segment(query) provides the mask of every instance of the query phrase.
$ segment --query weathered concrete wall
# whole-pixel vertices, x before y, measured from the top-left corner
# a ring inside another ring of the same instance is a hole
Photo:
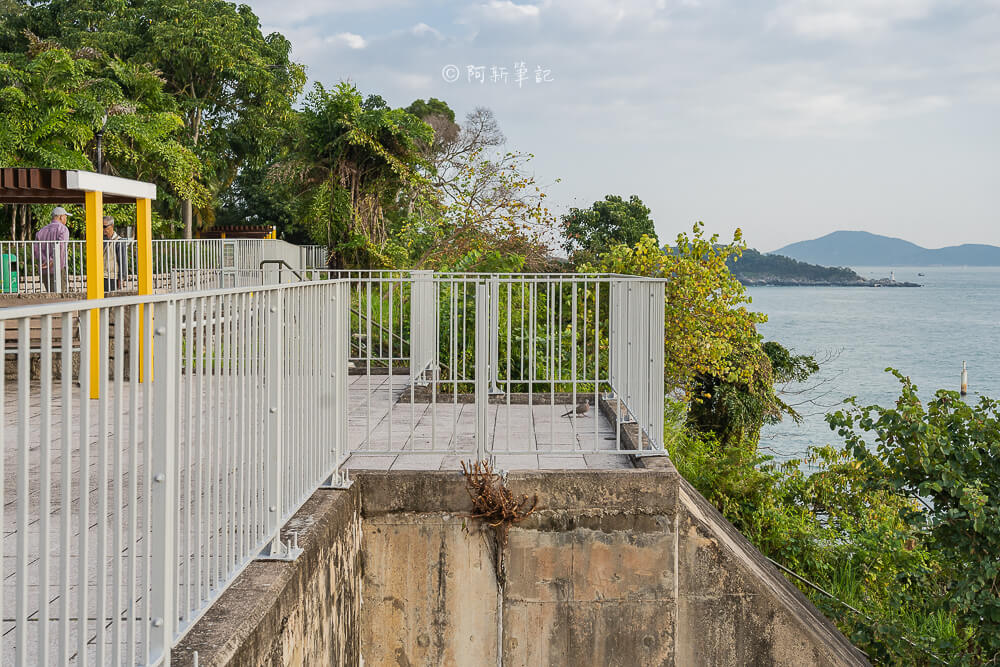
[[[260,561],[251,563],[184,639],[172,656],[172,665],[193,665],[193,654],[197,650],[200,665],[265,666],[306,665],[359,665],[359,620],[361,608],[361,527],[359,497],[356,487],[346,490],[321,490],[316,492],[286,526],[286,532],[297,532],[299,544],[305,552],[294,562]]]
[[[462,516],[471,510],[471,504],[457,473],[401,474],[387,473],[358,474],[356,485],[361,489],[362,500],[365,570],[361,633],[362,654],[366,665],[397,665],[403,667],[422,665],[496,665],[497,644],[497,588],[489,541],[479,532],[466,530],[474,524]]]
[[[288,527],[298,531],[306,553],[294,563],[254,562],[191,632],[175,654],[175,664],[188,665],[196,649],[204,665],[360,665],[433,666],[524,665],[863,665],[865,660],[822,614],[662,459],[643,459],[650,469],[510,473],[507,481],[514,494],[539,495],[539,507],[533,515],[511,528],[506,545],[499,550],[495,532],[468,516],[472,508],[461,474],[448,472],[375,472],[358,474],[351,491],[318,491]]]
[[[472,508],[461,476],[453,473],[364,473],[358,478],[362,499],[365,562],[361,652],[368,665],[843,665],[866,664],[860,653],[668,464],[657,469],[599,472],[512,472],[507,479],[515,494],[539,495],[540,506],[534,515],[511,529],[498,579],[494,535],[466,516]]]
[[[807,666],[868,664],[866,660],[812,604],[687,482],[681,478],[679,491],[677,566],[680,572],[677,606],[676,664],[734,666],[763,664]]]

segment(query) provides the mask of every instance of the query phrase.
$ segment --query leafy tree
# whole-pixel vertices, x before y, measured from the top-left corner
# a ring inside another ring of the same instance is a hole
[[[455,124],[455,113],[446,102],[433,97],[425,101],[420,99],[416,100],[407,107],[406,111],[423,120],[433,116],[441,116]]]
[[[542,269],[548,262],[548,239],[555,237],[555,219],[546,206],[546,193],[530,172],[531,154],[503,149],[505,139],[491,110],[480,106],[467,115],[462,126],[450,134],[435,134],[433,145],[428,151],[427,187],[411,190],[405,207],[398,210],[399,221],[395,241],[405,262],[430,268],[463,265],[484,270],[495,262],[486,258],[500,256],[509,257],[502,263],[533,270]],[[429,121],[443,116],[430,116]]]
[[[795,355],[779,343],[768,341],[759,346],[749,345],[736,349],[729,365],[739,367],[744,371],[735,379],[725,379],[709,373],[699,373],[695,378],[693,393],[699,399],[691,403],[688,419],[696,430],[713,434],[723,446],[737,446],[757,443],[763,425],[778,423],[786,415],[798,421],[799,415],[777,394],[776,387],[789,382],[802,382],[820,368],[812,356]]]
[[[634,246],[645,236],[657,240],[654,224],[650,217],[650,211],[635,194],[626,201],[619,195],[608,195],[602,200],[596,202],[588,209],[571,208],[563,218],[566,240],[563,247],[570,253],[583,251],[589,255],[595,255],[608,251],[612,246],[619,245]]]
[[[301,245],[314,243],[307,226],[295,214],[293,201],[269,176],[270,165],[260,167],[255,166],[243,168],[236,177],[230,187],[220,192],[217,202],[217,212],[215,222],[216,226],[263,225],[272,225],[276,227],[281,238],[289,242]]]
[[[956,647],[954,641],[938,641],[936,648],[951,651],[959,648],[961,664],[995,664],[1000,658],[1000,515],[1000,402],[983,396],[974,406],[965,402],[956,391],[938,390],[925,407],[912,381],[894,369],[886,369],[899,379],[902,392],[894,407],[860,406],[855,398],[848,399],[848,409],[828,416],[828,422],[846,441],[848,450],[866,473],[865,487],[906,497],[912,503],[902,518],[920,530],[919,540],[939,554],[947,569],[946,585],[941,589],[927,576],[922,583],[938,590],[934,600],[938,609],[956,615],[960,629],[971,635],[968,644]]]
[[[417,168],[426,164],[419,146],[432,140],[432,130],[428,125],[402,109],[390,109],[378,95],[364,98],[354,85],[342,83],[330,92],[317,82],[299,114],[293,146],[288,157],[270,170],[274,182],[283,185],[294,199],[295,216],[309,227],[313,240],[329,245],[332,265],[339,267],[380,262],[388,236],[384,210],[387,205],[395,205],[402,191],[420,188],[423,180]]]
[[[455,120],[455,113],[446,102],[432,97],[426,101],[417,99],[405,110],[430,125],[434,133],[433,141],[427,144],[424,148],[425,154],[435,167],[432,171],[436,171],[437,166],[435,162],[448,147],[454,144],[460,135],[461,129]]]
[[[645,236],[633,246],[615,245],[594,264],[583,264],[583,270],[665,277],[665,381],[668,388],[692,394],[698,376],[711,376],[730,383],[753,382],[758,366],[744,364],[743,351],[759,349],[760,343],[755,324],[766,322],[766,316],[748,310],[750,299],[744,288],[726,268],[727,259],[743,251],[742,234],[737,228],[732,244],[720,245],[718,235],[705,238],[703,223],[697,223],[690,234],[678,234],[675,246],[661,249],[655,237]]]
[[[193,153],[179,141],[183,123],[179,116],[169,110],[170,102],[164,96],[161,82],[156,73],[143,66],[134,65],[87,50],[73,52],[29,35],[28,52],[0,54],[0,163],[5,165],[92,170],[97,131],[103,127],[106,170],[114,174],[141,179],[154,177],[176,194],[202,202],[206,194],[198,181],[200,166]],[[26,238],[31,232],[27,219],[28,207],[20,206],[13,216],[21,218],[19,235]]]
[[[214,194],[228,187],[243,166],[259,166],[286,129],[292,117],[291,104],[304,86],[304,69],[289,60],[290,42],[279,34],[263,35],[258,20],[249,7],[219,0],[59,0],[30,5],[17,20],[42,38],[50,38],[70,49],[91,49],[133,64],[149,65],[161,73],[166,91],[173,97],[183,121],[186,141],[203,163],[201,183]],[[185,196],[182,209],[186,237],[191,237],[193,229],[192,211],[199,202]],[[207,219],[213,215],[211,207],[202,207],[198,214]]]

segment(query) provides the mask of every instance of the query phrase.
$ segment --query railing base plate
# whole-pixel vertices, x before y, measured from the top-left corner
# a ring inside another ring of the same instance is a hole
[[[669,454],[664,450],[655,449],[657,450],[636,450],[627,452],[632,456],[641,458],[646,457],[665,457]]]
[[[345,490],[350,488],[353,484],[353,480],[349,479],[345,473],[342,477],[338,473],[334,473],[317,488],[322,489],[328,489]]]
[[[284,561],[289,562],[294,561],[303,553],[302,549],[297,546],[297,534],[294,539],[289,545],[282,542],[277,537],[261,552],[255,560],[260,561]]]

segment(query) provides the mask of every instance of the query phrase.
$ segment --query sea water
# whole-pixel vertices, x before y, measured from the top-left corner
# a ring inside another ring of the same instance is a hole
[[[766,340],[776,340],[798,354],[812,354],[823,361],[820,372],[801,385],[790,386],[784,397],[804,418],[798,425],[790,419],[764,429],[760,446],[780,460],[803,456],[809,446],[829,444],[843,446],[841,438],[825,424],[824,415],[841,407],[844,397],[855,396],[865,404],[892,405],[899,394],[899,382],[883,369],[893,366],[918,385],[920,397],[927,399],[938,389],[959,390],[963,360],[968,364],[969,401],[977,401],[982,394],[1000,400],[1000,268],[909,267],[862,267],[854,269],[866,278],[885,278],[893,271],[896,280],[920,283],[921,288],[801,287],[756,287],[749,290],[754,310],[765,313],[769,320],[759,328]]]

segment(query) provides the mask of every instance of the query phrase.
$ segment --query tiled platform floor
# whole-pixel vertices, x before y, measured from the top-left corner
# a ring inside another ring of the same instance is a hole
[[[410,390],[406,376],[357,375],[350,378],[349,443],[352,454],[345,465],[351,470],[459,470],[461,461],[475,458],[476,405],[457,402],[451,395],[436,404],[400,402]],[[631,460],[627,453],[616,453],[615,429],[592,405],[586,416],[562,416],[575,406],[546,403],[547,397],[537,395],[535,405],[489,405],[487,413],[488,430],[497,468],[507,470],[613,469],[632,468]]]

